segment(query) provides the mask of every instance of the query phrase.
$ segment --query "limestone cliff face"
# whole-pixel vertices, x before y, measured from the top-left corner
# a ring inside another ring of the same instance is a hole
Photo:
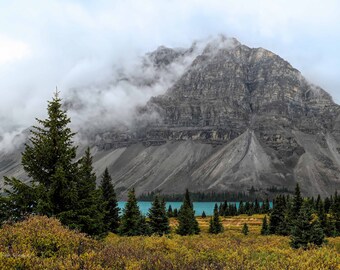
[[[327,195],[340,188],[339,119],[340,108],[324,90],[307,82],[299,71],[277,55],[262,48],[250,48],[233,39],[220,38],[207,44],[202,53],[198,55],[180,78],[161,96],[153,97],[141,111],[143,113],[157,112],[159,116],[158,121],[151,122],[136,138],[143,141],[144,147],[128,160],[122,157],[123,163],[113,164],[111,172],[115,175],[117,187],[123,189],[134,186],[138,193],[157,190],[164,192],[182,192],[188,187],[194,191],[248,190],[252,185],[259,190],[265,191],[271,186],[285,186],[292,190],[298,181],[306,194],[313,195],[318,194]],[[161,55],[167,65],[175,55],[173,51],[161,49],[152,53]],[[131,151],[135,146],[125,148],[124,153]],[[155,57],[157,66],[161,63],[160,57]]]
[[[176,69],[176,61],[186,60],[185,70],[173,77],[170,87],[164,90],[164,94],[151,98],[146,105],[137,109],[134,123],[128,127],[91,133],[89,137],[95,157],[95,167],[99,176],[108,166],[120,196],[124,196],[128,188],[135,187],[137,194],[154,191],[166,193],[182,193],[187,187],[192,191],[245,191],[253,186],[259,193],[264,194],[273,186],[294,189],[295,183],[299,182],[305,195],[328,195],[340,189],[340,108],[324,90],[307,82],[299,71],[277,55],[262,48],[250,48],[241,44],[237,40],[220,37],[208,43],[201,50],[195,45],[188,49],[175,49],[160,47],[155,51],[145,56],[145,65],[152,65],[154,69],[160,71],[147,80],[139,77],[137,83],[150,85],[160,80],[161,75]]]

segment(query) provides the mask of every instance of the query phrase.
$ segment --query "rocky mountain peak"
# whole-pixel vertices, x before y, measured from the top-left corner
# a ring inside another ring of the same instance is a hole
[[[129,83],[135,87],[164,87],[163,94],[151,98],[147,103],[136,110],[134,121],[129,128],[116,127],[104,132],[91,133],[89,141],[95,156],[95,166],[99,176],[108,166],[119,193],[123,196],[129,188],[134,187],[138,194],[154,191],[165,193],[183,193],[187,187],[194,192],[248,191],[252,186],[261,195],[266,196],[273,186],[293,190],[297,181],[305,195],[329,195],[340,188],[340,106],[334,103],[330,95],[322,89],[308,82],[300,72],[279,56],[272,52],[262,48],[250,48],[236,40],[221,36],[208,42],[196,42],[189,48],[170,48],[163,46],[145,56],[139,72],[135,74],[124,74],[124,82]],[[18,163],[12,162],[12,158],[6,158],[9,160],[3,170],[17,172]]]

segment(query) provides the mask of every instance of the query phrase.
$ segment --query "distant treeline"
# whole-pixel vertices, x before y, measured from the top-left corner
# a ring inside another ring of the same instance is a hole
[[[218,193],[212,192],[208,193],[198,192],[189,193],[191,194],[192,201],[199,202],[217,202],[232,201],[237,202],[242,200],[245,201],[253,201],[254,197],[253,195],[250,195],[244,192],[240,192],[236,193],[228,192]],[[154,196],[159,196],[165,200],[166,201],[179,202],[183,201],[184,195],[186,194],[161,194],[157,192],[148,192],[148,193],[140,195],[138,198],[139,201],[152,201],[156,197]]]
[[[267,188],[265,193],[264,191],[255,189],[256,188],[252,187],[246,192],[245,191],[241,192],[205,192],[190,192],[192,201],[199,202],[222,202],[226,201],[233,202],[247,201],[251,202],[255,202],[255,199],[260,199],[258,200],[263,201],[267,199],[272,200],[277,196],[277,193],[288,194],[294,193],[287,188],[283,187],[274,187]],[[179,202],[183,201],[184,194],[175,193],[171,194],[163,194],[159,191],[155,191],[151,192],[145,193],[138,197],[138,201],[153,201],[156,195],[162,198],[166,201]]]

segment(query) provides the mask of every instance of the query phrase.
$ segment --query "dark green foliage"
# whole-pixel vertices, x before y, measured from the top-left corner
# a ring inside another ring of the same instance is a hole
[[[92,235],[103,235],[107,231],[103,221],[104,215],[104,204],[102,198],[101,190],[96,189],[96,177],[93,171],[92,158],[89,147],[86,149],[84,157],[80,160],[79,165],[76,187],[77,193],[77,202],[73,206],[72,210],[60,213],[58,216],[63,223],[68,225],[71,228],[77,229],[82,232]]]
[[[48,116],[46,120],[41,120],[37,119],[39,126],[35,126],[31,132],[31,137],[22,155],[22,162],[24,169],[30,178],[30,182],[26,184],[14,178],[10,179],[6,178],[8,188],[5,192],[8,208],[9,218],[14,219],[19,219],[28,214],[38,214],[58,217],[64,225],[74,228],[91,235],[103,235],[105,232],[103,221],[103,212],[101,194],[99,190],[96,190],[96,177],[92,170],[92,158],[88,149],[84,157],[79,161],[75,161],[76,153],[76,148],[73,144],[72,139],[74,134],[69,127],[70,119],[62,108],[61,100],[56,92],[52,100],[48,102],[48,106],[47,110]]]
[[[335,229],[337,233],[335,234],[340,235],[340,196],[339,196],[336,191],[334,195],[332,202],[333,201],[331,206],[330,208],[330,212],[334,223]]]
[[[177,217],[176,218],[178,217],[178,211],[176,207],[173,211],[173,217]]]
[[[281,195],[276,198],[273,203],[273,207],[272,212],[270,216],[270,220],[269,229],[270,234],[284,235],[288,235],[289,231],[287,222],[285,214],[286,212],[286,201],[285,197]]]
[[[268,214],[270,210],[270,205],[268,197],[263,203],[261,207],[261,213],[263,213]]]
[[[292,211],[291,217],[294,221],[297,218],[300,212],[301,206],[302,208],[303,198],[301,196],[300,188],[298,183],[296,184],[295,193],[293,198]]]
[[[78,200],[77,195],[76,186],[77,164],[74,160],[76,156],[76,148],[73,144],[72,139],[74,134],[68,126],[70,119],[62,108],[61,100],[57,92],[52,100],[48,102],[48,118],[44,120],[37,119],[39,126],[35,126],[31,132],[30,143],[25,145],[25,150],[22,155],[22,163],[26,172],[33,182],[38,185],[37,194],[39,198],[37,202],[37,212],[49,216],[59,214],[66,211],[70,211]]]
[[[324,233],[318,220],[319,219],[313,220],[312,214],[312,210],[308,204],[303,204],[298,214],[299,218],[294,222],[293,228],[291,232],[291,240],[290,245],[294,248],[302,248],[306,249],[310,243],[319,246],[324,243]]]
[[[131,189],[128,194],[128,200],[123,211],[123,214],[121,218],[121,222],[119,227],[118,230],[119,235],[126,236],[130,236],[145,235],[149,234],[149,229],[146,223],[145,218],[141,213],[136,200],[135,193],[134,189]]]
[[[219,210],[217,204],[215,204],[213,217],[210,218],[209,233],[213,234],[217,234],[223,232],[223,226],[219,216]]]
[[[200,230],[198,224],[198,223],[195,217],[195,213],[193,209],[193,206],[190,199],[190,195],[188,190],[186,190],[186,194],[182,205],[179,211],[178,218],[178,220],[179,224],[177,229],[176,232],[181,235],[188,235],[199,234]]]
[[[170,232],[170,230],[169,219],[166,212],[166,207],[165,202],[163,199],[161,202],[158,196],[156,196],[149,211],[149,223],[151,231],[152,234],[156,234],[160,236],[171,233]]]
[[[242,200],[245,201],[254,201],[256,193],[256,189],[254,194],[250,194],[247,192],[217,192],[219,193],[213,192],[202,192],[190,193],[192,200],[196,202],[220,202],[225,201],[234,202],[238,202]],[[157,195],[163,198],[167,201],[176,202],[180,202],[184,200],[185,194],[160,194],[159,190],[154,191],[142,194],[138,198],[139,201],[153,201],[154,197]]]
[[[326,197],[324,201],[324,208],[326,213],[329,213],[332,203],[329,197]]]
[[[169,205],[167,212],[167,214],[169,218],[172,217],[173,217],[174,213],[173,215],[173,211],[171,205]]]
[[[248,235],[249,231],[249,229],[247,223],[244,223],[242,230],[242,232],[244,235]]]
[[[34,185],[29,185],[13,177],[12,178],[4,177],[4,181],[5,185],[10,187],[10,189],[5,188],[4,191],[5,196],[0,196],[0,205],[2,214],[1,218],[1,223],[6,220],[10,220],[15,222],[22,220],[26,217],[34,212],[36,207],[37,201],[37,197],[36,195],[37,191],[37,187]]]
[[[205,211],[203,211],[201,216],[202,218],[206,218],[206,214]]]
[[[261,235],[268,235],[269,233],[269,228],[267,218],[267,216],[264,216],[262,224],[261,233]]]
[[[102,194],[102,198],[104,202],[105,215],[104,216],[104,223],[106,226],[108,231],[115,233],[117,233],[119,225],[120,218],[119,217],[119,213],[120,209],[119,209],[115,191],[112,183],[112,179],[109,173],[107,168],[106,168],[103,174],[100,186],[101,192]]]

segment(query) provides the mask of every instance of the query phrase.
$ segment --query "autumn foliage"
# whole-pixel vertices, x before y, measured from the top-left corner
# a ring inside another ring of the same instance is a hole
[[[92,239],[80,233],[67,229],[57,219],[40,216],[33,216],[20,223],[4,225],[0,231],[0,269],[94,269],[168,269],[179,269],[183,270],[190,269],[301,269],[340,269],[340,238],[329,238],[327,244],[320,248],[315,248],[311,246],[306,250],[301,249],[295,250],[289,246],[289,237],[281,236],[260,236],[261,222],[262,216],[257,216],[244,216],[222,220],[226,229],[224,233],[216,235],[208,234],[209,220],[203,219],[198,220],[202,231],[201,235],[181,236],[172,233],[164,237],[155,236],[147,237],[143,236],[121,237],[111,234],[101,241]],[[250,228],[248,236],[241,234],[241,229],[244,222],[248,223]],[[172,231],[175,230],[176,220],[171,219]]]

